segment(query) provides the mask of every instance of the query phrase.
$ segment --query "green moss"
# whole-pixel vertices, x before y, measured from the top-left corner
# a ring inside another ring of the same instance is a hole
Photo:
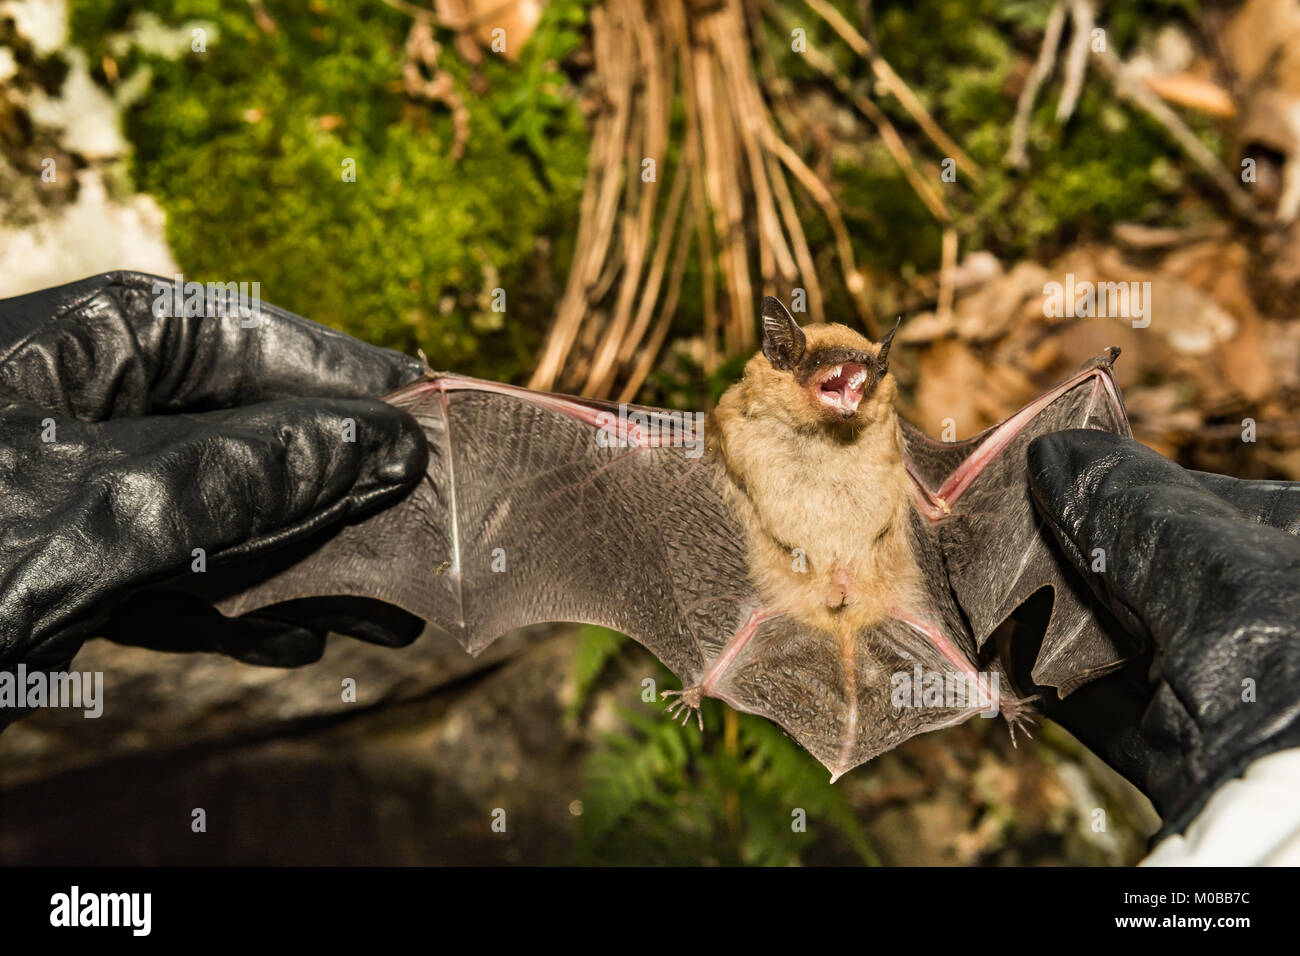
[[[185,273],[195,279],[260,280],[263,298],[361,337],[409,351],[422,345],[437,365],[508,378],[522,372],[545,329],[567,268],[571,242],[538,243],[541,237],[573,234],[588,145],[586,127],[556,62],[576,46],[585,12],[584,0],[554,1],[516,66],[490,55],[482,70],[488,92],[480,98],[469,93],[469,72],[447,43],[439,64],[453,75],[470,114],[469,144],[461,161],[451,158],[454,133],[451,111],[442,105],[409,100],[400,87],[409,19],[378,1],[292,0],[274,5],[275,31],[259,29],[248,6],[205,0],[172,0],[154,6],[164,25],[207,28],[207,50],[170,59],[123,42],[120,33],[138,26],[129,1],[78,2],[71,7],[74,40],[88,49],[94,63],[111,44],[124,77],[147,67],[153,80],[126,117],[137,187],[156,196],[168,213],[168,238]],[[505,288],[508,322],[490,310],[490,289]],[[343,181],[347,161],[355,162],[355,182]]]
[[[956,183],[939,183],[956,219],[964,253],[984,247],[1004,258],[1049,258],[1072,242],[1106,234],[1117,221],[1161,215],[1168,221],[1180,212],[1175,208],[1185,177],[1197,175],[1164,130],[1135,109],[1118,103],[1106,80],[1091,72],[1073,118],[1062,128],[1054,118],[1061,82],[1060,66],[1041,90],[1031,126],[1028,170],[1022,174],[1003,167],[1016,109],[1012,79],[1017,63],[1036,59],[1049,5],[1021,0],[899,0],[874,4],[877,41],[883,53],[941,125],[987,173],[978,188],[961,172]],[[865,147],[835,164],[834,175],[859,260],[879,276],[903,278],[938,268],[942,233],[882,147]],[[867,64],[854,56],[830,29],[797,12],[798,22],[810,28],[809,42],[830,56],[858,90],[872,94],[909,141],[924,172],[937,176],[942,157],[893,98],[876,92]],[[1118,0],[1105,6],[1100,19],[1112,48],[1125,55],[1134,43],[1170,22],[1179,22],[1197,11],[1195,0]],[[781,65],[796,83],[825,86],[796,53],[786,53]],[[1210,123],[1189,120],[1213,150],[1222,146]],[[856,2],[835,0],[849,22],[859,22]]]

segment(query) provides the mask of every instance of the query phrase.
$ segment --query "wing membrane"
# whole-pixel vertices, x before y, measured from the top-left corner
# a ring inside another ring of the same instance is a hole
[[[474,654],[516,627],[558,621],[593,623],[622,631],[646,646],[688,686],[777,722],[836,776],[911,737],[988,711],[988,701],[919,700],[921,675],[977,676],[974,663],[990,633],[1033,592],[1050,585],[1056,597],[1033,679],[1067,691],[1117,665],[1124,656],[1089,609],[1088,596],[1038,520],[1026,481],[1025,448],[1038,435],[1070,427],[1094,427],[1129,434],[1106,356],[1006,422],[963,443],[938,443],[906,424],[903,429],[906,457],[919,491],[913,533],[930,594],[920,620],[891,618],[848,639],[822,632],[790,617],[766,617],[748,569],[745,533],[730,505],[725,469],[715,451],[664,441],[652,429],[675,413],[641,408],[642,425],[608,427],[618,406],[442,375],[388,397],[422,423],[430,449],[427,479],[399,506],[347,523],[269,555],[254,571],[262,583],[209,596],[230,616],[286,601],[335,593],[369,597],[396,605],[444,629]],[[898,702],[899,680],[911,688],[913,705]]]
[[[431,449],[427,478],[402,505],[345,526],[282,557],[266,582],[220,601],[218,608],[231,616],[300,597],[342,593],[388,601],[445,629],[475,654],[502,634],[530,624],[561,621],[599,624],[629,634],[647,647],[685,681],[693,681],[752,610],[757,600],[749,581],[742,534],[723,497],[717,460],[683,445],[603,446],[592,420],[611,406],[526,392],[449,376],[390,398],[410,411],[423,426]]]
[[[1120,665],[1127,652],[1098,621],[1090,593],[1058,548],[1036,512],[1026,476],[1027,446],[1035,437],[1068,428],[1093,428],[1132,435],[1111,370],[1117,349],[1088,363],[1080,372],[1002,424],[946,452],[935,448],[936,442],[911,430],[905,433],[909,460],[926,464],[913,473],[928,496],[930,517],[951,585],[974,633],[976,644],[981,647],[993,631],[1038,589],[1051,587],[1054,598],[1053,611],[1031,676],[1039,684],[1057,687],[1063,695]]]

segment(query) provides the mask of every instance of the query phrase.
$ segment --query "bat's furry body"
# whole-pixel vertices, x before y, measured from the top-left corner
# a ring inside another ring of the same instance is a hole
[[[714,429],[731,483],[732,499],[745,527],[751,571],[770,607],[837,634],[876,624],[896,608],[915,605],[923,592],[910,521],[912,489],[904,466],[901,433],[895,409],[896,385],[888,373],[863,400],[852,429],[820,421],[805,392],[788,374],[775,370],[764,356],[756,355],[747,365],[743,378],[723,395],[714,416]],[[844,326],[807,326],[810,350],[842,345],[871,351],[877,347]]]
[[[672,413],[634,407],[631,424],[615,405],[440,374],[389,397],[423,423],[430,446],[429,480],[399,506],[286,548],[261,569],[263,584],[214,595],[225,613],[238,614],[287,600],[330,594],[364,595],[403,607],[448,631],[473,653],[517,626],[550,621],[589,622],[627,632],[655,653],[684,683],[677,704],[696,707],[705,695],[777,721],[837,776],[915,734],[999,709],[1014,721],[1023,709],[998,664],[979,651],[995,627],[1040,586],[1053,587],[1055,608],[1032,676],[1065,693],[1123,660],[1034,513],[1025,473],[1024,447],[1035,435],[1072,426],[1128,431],[1106,355],[999,427],[961,443],[938,443],[897,417],[885,343],[872,343],[840,325],[798,328],[774,299],[764,302],[764,354],[755,357],[709,419],[705,453],[670,441],[653,427]],[[900,694],[900,686],[923,676],[957,677],[959,695]],[[994,699],[960,696],[961,679]]]

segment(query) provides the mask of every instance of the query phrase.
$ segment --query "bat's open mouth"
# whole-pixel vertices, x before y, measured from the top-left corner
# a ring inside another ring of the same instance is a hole
[[[855,414],[863,396],[863,390],[868,374],[867,370],[863,365],[847,362],[830,369],[812,386],[822,404],[846,417]]]

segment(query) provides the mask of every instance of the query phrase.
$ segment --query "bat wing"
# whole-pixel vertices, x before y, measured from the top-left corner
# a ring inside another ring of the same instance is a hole
[[[231,617],[283,602],[327,595],[364,596],[396,605],[450,632],[468,650],[476,654],[502,634],[526,625],[559,621],[594,623],[621,631],[644,645],[677,675],[693,704],[706,695],[775,721],[837,776],[913,735],[970,717],[971,708],[922,705],[919,684],[898,695],[893,675],[952,668],[916,628],[892,619],[847,641],[786,616],[765,614],[749,572],[744,532],[727,499],[725,469],[714,452],[662,439],[682,419],[659,409],[634,409],[641,418],[620,425],[618,406],[444,375],[388,397],[420,421],[430,446],[428,480],[398,505],[273,553],[258,567],[241,566],[241,580],[260,580],[249,589],[204,594]],[[954,609],[944,625],[949,633],[965,633]],[[961,658],[974,657],[974,646],[966,635]],[[932,604],[942,606],[946,583]],[[931,568],[930,581],[944,580]]]
[[[1045,586],[1053,589],[1053,610],[1031,675],[1036,683],[1058,688],[1062,696],[1119,666],[1127,655],[1099,621],[1086,585],[1059,551],[1037,513],[1028,488],[1026,456],[1028,444],[1037,436],[1068,428],[1092,428],[1132,435],[1111,367],[1119,349],[1112,349],[1001,424],[961,443],[939,443],[908,423],[903,430],[909,469],[918,487],[931,539],[941,555],[953,593],[970,624],[977,647],[1032,594]]]
[[[632,407],[620,420],[618,406],[446,375],[408,387],[387,400],[410,411],[424,428],[430,451],[427,480],[400,504],[269,557],[261,584],[215,601],[223,614],[237,615],[289,600],[326,595],[366,596],[398,606],[446,630],[474,654],[501,635],[526,625],[563,621],[598,624],[621,631],[641,642],[686,683],[700,681],[709,662],[744,622],[758,600],[748,576],[743,535],[722,494],[723,469],[702,444],[703,432],[692,415]]]
[[[396,605],[442,628],[475,654],[507,631],[555,620],[592,623],[622,631],[642,643],[679,677],[687,704],[709,696],[776,721],[836,776],[917,734],[1001,709],[974,664],[990,633],[1031,594],[1047,585],[1055,591],[1053,614],[1032,676],[1067,692],[1122,662],[1123,654],[1101,628],[1082,587],[1037,520],[1025,475],[1025,447],[1037,435],[1071,427],[1095,427],[1129,433],[1107,355],[994,429],[961,444],[942,444],[905,425],[905,449],[920,503],[913,520],[929,598],[916,618],[892,617],[858,634],[838,636],[765,610],[748,568],[745,532],[730,503],[726,470],[715,452],[705,448],[699,422],[665,410],[620,407],[454,376],[437,376],[388,397],[419,420],[429,443],[428,479],[396,507],[341,525],[265,557],[252,588],[205,594],[228,616],[296,599],[332,595],[364,596]],[[971,680],[953,694],[952,678]]]

